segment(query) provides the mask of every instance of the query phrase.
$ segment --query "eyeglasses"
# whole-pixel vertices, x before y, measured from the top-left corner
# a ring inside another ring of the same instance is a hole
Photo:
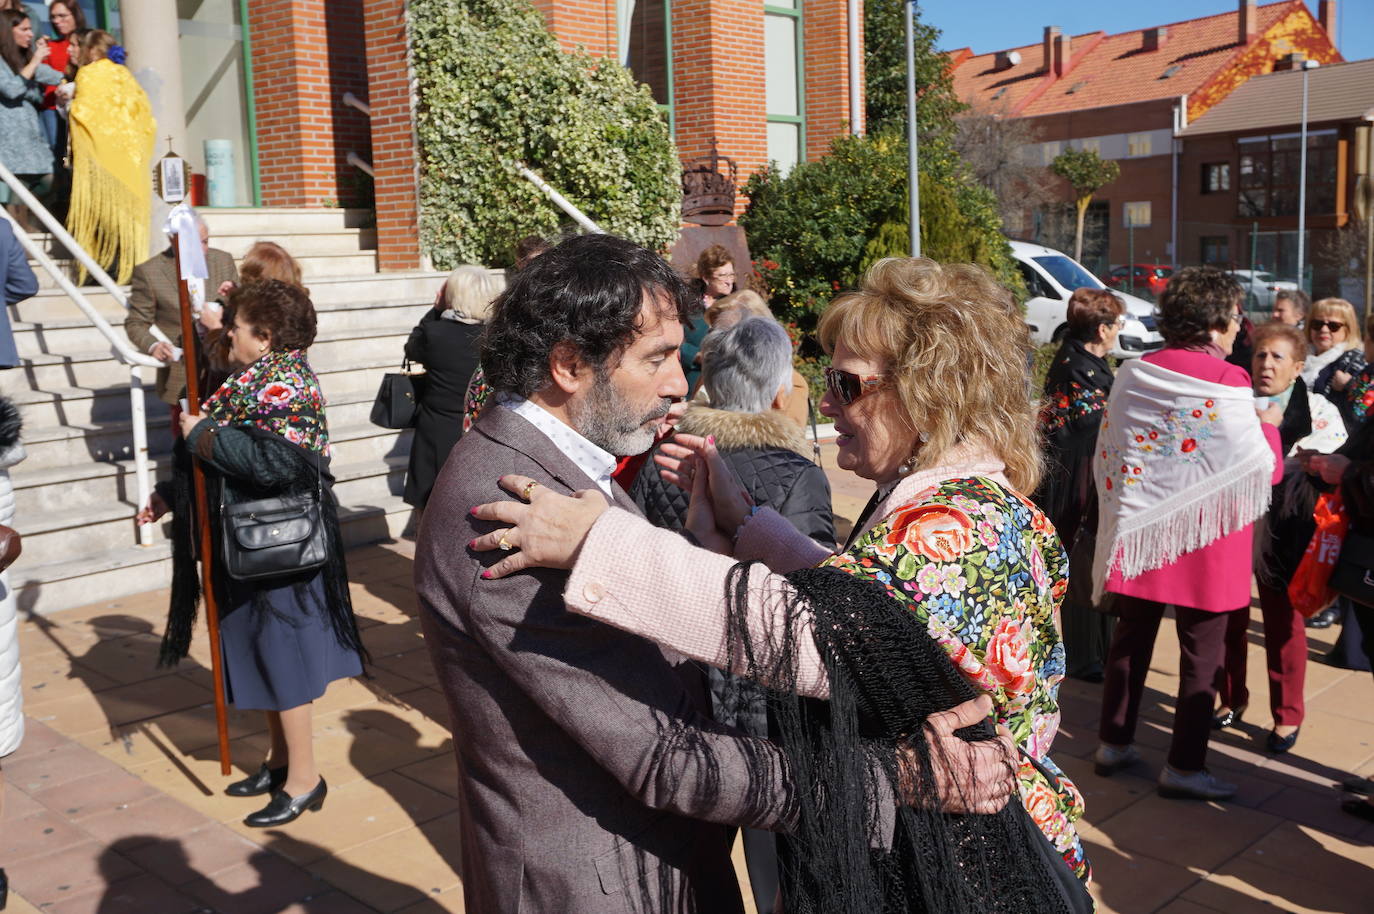
[[[1345,328],[1346,324],[1340,321],[1322,320],[1314,320],[1308,325],[1316,330],[1326,329],[1333,333],[1341,330]]]
[[[885,386],[887,382],[887,375],[869,375],[863,376],[831,367],[827,367],[824,373],[827,391],[843,405],[849,405],[866,394]]]

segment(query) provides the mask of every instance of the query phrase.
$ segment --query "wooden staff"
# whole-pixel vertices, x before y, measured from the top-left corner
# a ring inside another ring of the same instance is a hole
[[[206,625],[209,637],[221,774],[228,776],[231,770],[226,701],[222,672],[218,610],[213,583],[213,547],[205,477],[200,459],[191,453],[191,461],[198,535]],[[183,360],[186,378],[187,406],[190,415],[197,416],[201,413],[197,355],[196,334],[188,284],[183,276],[181,250],[177,235],[171,235],[171,242],[176,253],[179,299],[181,315]]]

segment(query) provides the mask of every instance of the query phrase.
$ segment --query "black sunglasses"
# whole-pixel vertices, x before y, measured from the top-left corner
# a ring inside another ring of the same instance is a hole
[[[887,375],[871,375],[863,376],[831,367],[827,367],[824,373],[827,391],[843,405],[849,405],[867,393],[885,386],[887,379]]]
[[[1320,330],[1324,328],[1333,333],[1345,328],[1346,324],[1340,321],[1324,320],[1316,320],[1311,322],[1311,327],[1315,329]]]

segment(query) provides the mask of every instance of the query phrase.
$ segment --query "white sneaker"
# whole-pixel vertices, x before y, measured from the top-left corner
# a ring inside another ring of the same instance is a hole
[[[1182,799],[1221,800],[1229,799],[1235,795],[1238,789],[1236,785],[1216,779],[1205,769],[1189,774],[1184,774],[1167,765],[1160,772],[1158,780],[1158,792],[1161,797]]]
[[[1108,777],[1119,771],[1138,763],[1141,759],[1140,754],[1132,744],[1122,747],[1116,747],[1101,743],[1094,753],[1095,773],[1100,776]]]

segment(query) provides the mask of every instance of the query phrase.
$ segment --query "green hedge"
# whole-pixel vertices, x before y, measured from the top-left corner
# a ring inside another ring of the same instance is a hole
[[[449,268],[463,262],[509,265],[514,242],[529,234],[553,235],[571,221],[540,192],[512,169],[510,163],[521,160],[608,231],[660,250],[677,237],[681,197],[679,160],[664,117],[645,86],[637,84],[628,70],[614,62],[579,52],[564,53],[536,10],[523,0],[411,0],[409,24],[417,98],[422,246],[439,268]]]

